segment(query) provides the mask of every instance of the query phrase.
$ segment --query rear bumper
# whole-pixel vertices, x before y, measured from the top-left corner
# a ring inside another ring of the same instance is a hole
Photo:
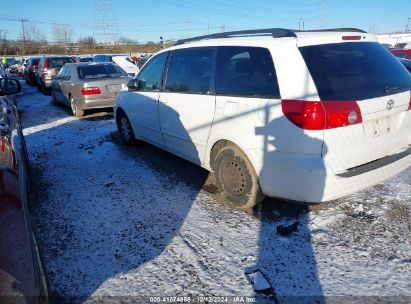
[[[95,98],[79,99],[75,100],[76,103],[79,108],[79,109],[83,110],[87,109],[100,108],[114,107],[114,106],[116,102],[116,98],[115,97],[111,97],[109,98]]]
[[[399,154],[380,160],[380,165],[375,165],[365,164],[360,172],[357,169],[356,174],[348,174],[344,176],[336,175],[320,156],[299,155],[274,152],[265,157],[263,166],[258,170],[261,188],[264,194],[268,196],[309,203],[316,203],[328,201],[343,197],[373,186],[386,180],[396,175],[410,166],[411,166],[411,154],[407,153]]]
[[[44,85],[46,89],[51,88],[52,80],[50,79],[44,79]]]

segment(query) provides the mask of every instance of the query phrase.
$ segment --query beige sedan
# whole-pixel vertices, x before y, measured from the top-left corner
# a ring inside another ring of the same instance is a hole
[[[52,84],[52,99],[53,103],[62,103],[68,105],[71,109],[74,116],[79,117],[83,116],[86,109],[113,107],[116,101],[117,93],[123,88],[127,87],[127,82],[131,79],[124,70],[115,64],[111,63],[67,63],[61,70],[58,76],[53,79]]]

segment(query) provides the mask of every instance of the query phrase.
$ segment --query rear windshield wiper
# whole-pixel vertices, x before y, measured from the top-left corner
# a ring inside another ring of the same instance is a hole
[[[384,92],[389,93],[389,92],[403,89],[407,88],[407,86],[403,85],[399,85],[401,86],[388,86],[383,89]]]

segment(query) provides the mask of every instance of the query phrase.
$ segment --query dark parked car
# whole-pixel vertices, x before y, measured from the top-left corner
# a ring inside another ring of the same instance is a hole
[[[38,68],[38,64],[40,59],[39,57],[30,57],[28,60],[24,69],[24,74],[23,76],[27,84],[32,85],[37,85],[36,74]]]
[[[47,280],[44,273],[35,237],[36,234],[29,210],[28,179],[28,162],[25,145],[16,108],[13,102],[13,95],[21,91],[21,87],[18,80],[2,78],[0,82],[0,131],[1,135],[0,154],[0,283],[0,303],[48,303],[47,290]]]
[[[0,63],[0,78],[7,78],[8,76],[7,70],[6,69],[2,63]]]
[[[396,49],[392,49],[389,51],[397,57],[408,59],[411,59],[411,49],[407,49],[395,48]]]
[[[411,73],[411,60],[400,58],[398,58],[399,60],[410,73]]]

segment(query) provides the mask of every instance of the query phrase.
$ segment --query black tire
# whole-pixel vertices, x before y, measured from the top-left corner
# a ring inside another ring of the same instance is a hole
[[[256,172],[247,156],[236,146],[232,144],[226,144],[216,154],[213,167],[215,174],[217,185],[222,193],[223,197],[240,209],[248,209],[253,207],[260,203],[264,199],[264,195],[261,190]]]
[[[122,138],[123,142],[127,145],[131,146],[135,144],[136,143],[136,139],[130,122],[127,116],[124,111],[120,110],[117,115],[117,123],[118,129]]]
[[[57,99],[55,97],[53,90],[51,92],[51,104],[53,105],[57,105],[58,103]]]
[[[50,95],[50,91],[51,93],[50,89],[46,88],[44,83],[41,84],[41,89],[40,89],[43,94],[46,95]]]
[[[72,112],[73,116],[78,117],[78,118],[84,116],[84,110],[79,109],[78,106],[72,97],[70,95],[70,105]]]

